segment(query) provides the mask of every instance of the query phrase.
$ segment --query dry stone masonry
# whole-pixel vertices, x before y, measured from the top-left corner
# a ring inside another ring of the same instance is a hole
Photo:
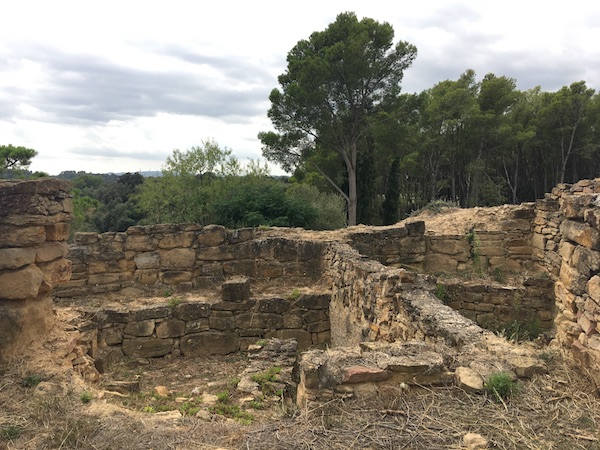
[[[69,223],[73,209],[70,193],[71,186],[69,182],[49,179],[30,181],[12,181],[0,180],[0,360],[5,359],[34,340],[44,336],[53,327],[53,303],[50,291],[56,286],[69,280],[71,273],[71,263],[66,257],[68,250]]]

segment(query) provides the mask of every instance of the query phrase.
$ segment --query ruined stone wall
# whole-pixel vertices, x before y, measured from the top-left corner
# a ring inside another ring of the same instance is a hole
[[[554,210],[553,230],[558,227],[558,243],[554,238],[551,251],[548,246],[548,233],[540,233],[546,242],[546,252],[559,254],[560,264],[555,285],[557,313],[555,321],[556,329],[556,339],[563,344],[571,347],[576,357],[580,359],[583,367],[588,368],[597,386],[600,386],[600,179],[583,180],[573,185],[563,184],[555,187],[544,203],[558,204],[558,214]],[[552,256],[552,267],[557,267]]]
[[[73,275],[70,282],[56,291],[56,297],[77,297],[110,293],[133,297],[172,291],[188,291],[205,288],[219,288],[223,281],[233,276],[248,276],[254,281],[277,282],[281,288],[293,288],[313,283],[321,277],[323,243],[268,236],[268,231],[253,229],[228,230],[221,226],[213,225],[203,227],[197,224],[168,224],[149,226],[135,226],[122,233],[76,233],[74,245],[70,245],[70,257],[73,262]]]
[[[51,179],[24,181],[0,181],[0,359],[8,357],[15,351],[44,336],[53,327],[53,317],[51,291],[55,286],[68,280],[71,273],[71,262],[65,258],[68,252],[67,241],[72,211],[72,201],[69,193],[72,185],[68,182]]]
[[[436,294],[443,302],[483,327],[492,330],[497,330],[513,321],[544,331],[552,330],[554,323],[554,282],[546,276],[527,277],[520,286],[508,286],[496,283],[477,281],[439,283],[436,288]]]
[[[303,350],[330,343],[329,306],[330,294],[304,294],[291,298],[270,298],[256,299],[225,296],[217,302],[193,301],[163,303],[131,309],[124,308],[100,308],[95,315],[93,328],[97,331],[97,347],[94,356],[100,369],[109,365],[113,360],[124,356],[149,358],[168,355],[179,356],[224,355],[246,349],[262,339],[273,338],[287,339],[292,338],[297,340],[299,349]]]

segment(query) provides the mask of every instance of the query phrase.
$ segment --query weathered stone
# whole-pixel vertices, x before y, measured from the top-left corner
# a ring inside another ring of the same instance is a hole
[[[324,332],[330,330],[330,323],[327,321],[321,321],[323,322],[319,322],[307,324],[306,329],[309,332],[313,333],[317,333]]]
[[[127,324],[124,330],[124,334],[132,336],[145,337],[150,336],[154,333],[155,323],[155,319],[147,319],[149,320],[132,321]]]
[[[600,269],[600,252],[592,250],[586,247],[578,246],[573,252],[570,264],[572,266],[582,274],[589,277],[590,272],[598,272]]]
[[[208,225],[202,229],[197,238],[199,244],[203,246],[209,247],[213,247],[218,246],[222,244],[226,241],[226,231],[224,227],[219,225]]]
[[[291,306],[291,301],[286,299],[278,298],[259,300],[257,304],[258,311],[262,313],[269,313],[282,314],[290,310]]]
[[[46,225],[45,227],[46,241],[65,241],[68,239],[70,232],[70,224],[62,222],[60,223]]]
[[[239,350],[239,337],[236,333],[218,332],[207,332],[187,335],[181,339],[180,346],[180,350],[184,356],[224,355],[235,352]]]
[[[35,260],[38,263],[42,263],[52,261],[56,259],[63,258],[68,254],[69,250],[68,245],[63,242],[47,242],[38,246],[34,249],[36,253]]]
[[[196,253],[194,249],[188,248],[178,248],[170,250],[160,250],[161,260],[161,267],[168,269],[182,269],[191,268],[194,266],[196,259]]]
[[[128,356],[133,356],[145,358],[149,358],[165,356],[171,352],[173,348],[173,339],[160,339],[145,337],[130,339],[124,339],[122,347],[123,353]]]
[[[15,269],[34,263],[36,252],[34,248],[28,247],[23,248],[10,248],[0,249],[0,270],[7,269]]]
[[[200,248],[197,253],[197,259],[200,261],[230,261],[236,259],[235,255],[225,250],[220,247],[206,247],[204,248]]]
[[[162,249],[187,248],[192,246],[195,236],[195,232],[177,232],[177,233],[165,235],[158,243],[158,247]]]
[[[0,226],[0,248],[7,247],[26,247],[44,242],[46,241],[46,229],[42,226],[21,227],[7,226]]]
[[[298,328],[302,328],[304,323],[301,315],[300,311],[296,310],[283,315],[283,324],[284,328],[292,328],[290,329]]]
[[[168,317],[171,313],[171,309],[166,305],[159,305],[157,306],[152,306],[134,310],[130,311],[130,319],[133,321],[140,321],[150,319],[160,319]]]
[[[123,340],[123,329],[119,327],[111,327],[109,328],[105,328],[101,330],[100,337],[100,341],[109,346],[114,345],[121,344]]]
[[[172,271],[160,272],[159,277],[160,281],[165,284],[172,285],[180,284],[186,282],[190,282],[192,279],[192,272],[188,271],[176,271]]]
[[[309,349],[312,345],[312,337],[311,333],[301,329],[284,329],[268,333],[264,337],[268,339],[272,338],[283,339],[295,339],[297,343],[297,349],[300,351],[304,351]]]
[[[158,252],[144,252],[135,255],[134,260],[135,264],[138,269],[158,269],[160,266],[160,256]]]
[[[184,335],[186,328],[186,324],[184,321],[176,319],[169,319],[159,323],[156,327],[156,337],[161,338],[180,337]]]
[[[71,274],[71,261],[65,258],[61,258],[47,263],[38,263],[38,267],[41,269],[44,276],[44,281],[47,286],[50,289],[59,284],[69,281]]]
[[[468,254],[470,250],[469,245],[466,239],[462,237],[450,238],[429,237],[429,251],[432,253],[440,253],[445,255]]]
[[[222,300],[228,302],[242,302],[247,301],[250,297],[250,282],[249,278],[245,277],[237,277],[230,280],[225,281],[222,286]]]
[[[210,330],[209,319],[207,318],[201,318],[185,322],[185,335],[189,334],[201,332]]]
[[[467,448],[467,450],[482,450],[487,449],[489,444],[488,440],[479,434],[473,433],[468,433],[463,436],[463,442]]]
[[[587,287],[587,291],[590,297],[599,305],[600,305],[600,276],[596,275],[595,274],[588,282]]]
[[[344,368],[342,376],[342,383],[349,383],[347,384],[370,382],[377,382],[389,379],[391,375],[389,371],[375,367],[371,367],[360,365],[356,365]]]
[[[141,269],[135,271],[134,277],[140,284],[145,285],[151,285],[155,284],[158,280],[158,270],[154,269]]]
[[[127,241],[126,239],[123,249],[126,251],[143,252],[147,252],[154,251],[156,247],[156,240],[152,236],[144,235],[132,235],[128,233]]]
[[[425,256],[424,263],[424,267],[427,272],[449,272],[456,271],[458,267],[458,260],[449,255],[441,254],[429,254]]]
[[[561,231],[564,238],[576,243],[595,250],[600,250],[600,231],[589,226],[588,224],[577,222],[570,220],[564,220],[561,225]]]
[[[535,375],[548,373],[547,365],[541,360],[535,359],[535,358],[518,355],[510,356],[507,360],[508,364],[510,364],[517,376],[521,378],[531,378]]]
[[[244,313],[236,317],[236,324],[237,328],[251,328],[274,329],[279,329],[283,328],[283,320],[282,315],[262,313]]]
[[[32,299],[37,297],[44,279],[44,273],[36,266],[32,264],[20,269],[0,274],[0,299]]]
[[[231,311],[212,311],[212,312],[209,318],[209,322],[210,328],[223,331],[233,331],[235,327],[235,319]]]
[[[582,295],[585,291],[586,285],[588,278],[586,275],[582,274],[574,268],[569,265],[563,261],[560,272],[560,280],[569,291],[577,295]]]
[[[462,389],[469,393],[474,393],[483,391],[483,380],[481,376],[474,370],[470,368],[466,367],[458,367],[455,371],[455,381],[457,386]]]
[[[423,236],[425,232],[426,228],[425,222],[420,220],[418,221],[413,221],[408,223],[407,222],[405,226],[409,236]]]
[[[75,244],[78,245],[89,245],[98,242],[99,238],[98,234],[96,233],[84,232],[77,232],[79,233],[75,233],[74,240]]]
[[[210,314],[211,309],[210,304],[203,302],[187,302],[176,305],[173,309],[173,316],[180,320],[189,321],[193,321],[202,318],[208,318]]]
[[[331,294],[302,294],[298,300],[294,302],[293,306],[296,308],[313,309],[328,309],[331,301]]]

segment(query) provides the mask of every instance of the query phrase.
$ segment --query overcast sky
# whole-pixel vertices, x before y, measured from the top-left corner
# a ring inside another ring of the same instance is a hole
[[[0,143],[27,146],[39,152],[30,169],[56,174],[64,170],[111,172],[159,170],[172,149],[186,149],[212,137],[243,160],[262,155],[257,133],[271,129],[267,115],[269,91],[277,86],[277,76],[286,70],[286,54],[299,40],[308,38],[312,32],[324,30],[341,12],[354,11],[359,18],[366,17],[392,24],[397,38],[415,44],[419,54],[403,79],[403,92],[420,92],[445,79],[455,79],[469,67],[476,71],[478,80],[490,72],[515,78],[519,89],[525,90],[538,85],[548,92],[584,79],[593,89],[600,89],[600,2],[573,0],[568,2],[463,0],[457,1],[305,0],[301,2],[232,0],[219,2],[104,0],[100,2],[48,0],[33,1],[21,0],[3,3],[0,30]]]

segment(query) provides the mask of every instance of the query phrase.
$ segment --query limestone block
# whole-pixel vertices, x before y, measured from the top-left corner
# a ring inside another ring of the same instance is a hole
[[[284,328],[299,329],[303,327],[303,320],[301,315],[299,311],[283,314],[283,324]]]
[[[468,433],[463,436],[463,442],[468,450],[483,450],[489,448],[489,441],[479,434],[473,433]]]
[[[42,263],[52,261],[59,258],[63,258],[67,256],[69,249],[68,245],[64,242],[47,242],[35,247],[35,253],[36,251],[35,259],[37,263]]]
[[[95,243],[98,242],[99,238],[98,234],[94,233],[86,232],[77,232],[79,233],[75,233],[74,240],[75,244],[78,245],[90,245]]]
[[[483,256],[490,257],[506,256],[507,252],[506,248],[499,246],[481,246],[479,249],[479,254]]]
[[[306,328],[308,332],[314,333],[318,333],[323,332],[330,330],[330,325],[329,321],[322,321],[320,322],[312,323],[308,324]]]
[[[236,333],[220,332],[210,332],[199,333],[187,335],[182,338],[180,342],[180,349],[183,355],[187,357],[192,356],[217,355],[223,355],[235,352],[239,350],[239,337]]]
[[[572,266],[583,275],[589,276],[590,272],[598,272],[600,269],[600,252],[590,249],[586,247],[578,246],[573,253],[570,264]]]
[[[151,285],[155,284],[158,280],[158,270],[152,269],[147,270],[139,270],[135,271],[134,276],[135,280],[144,285]]]
[[[26,247],[44,242],[46,239],[46,228],[42,226],[18,227],[2,225],[0,228],[0,248],[11,247]]]
[[[265,313],[269,313],[282,314],[290,310],[292,302],[290,300],[281,298],[274,298],[270,299],[265,299],[257,301],[257,307],[259,312]]]
[[[196,250],[189,248],[176,248],[178,249],[166,250],[160,250],[161,267],[168,269],[182,269],[191,268],[194,266],[196,259]]]
[[[158,247],[162,249],[187,248],[191,247],[195,238],[195,232],[179,232],[172,234],[167,234],[158,242]]]
[[[152,306],[130,311],[129,316],[132,321],[138,321],[150,319],[160,319],[165,318],[170,316],[171,312],[171,308],[166,305],[159,305],[157,306]]]
[[[141,337],[145,337],[150,336],[154,333],[155,323],[155,319],[146,319],[148,320],[132,321],[125,326],[124,333],[126,335]]]
[[[597,208],[593,209],[591,209],[586,211],[584,216],[585,222],[589,224],[591,226],[596,229],[600,229],[600,210]]]
[[[121,344],[123,340],[123,327],[111,327],[109,328],[105,328],[101,330],[100,337],[100,342],[105,344],[109,346],[114,345]]]
[[[309,310],[302,315],[303,318],[306,323],[313,323],[323,321],[327,321],[329,318],[328,311],[326,310]]]
[[[297,343],[297,349],[301,351],[308,350],[312,345],[312,338],[311,334],[304,330],[300,329],[282,329],[284,330],[279,330],[265,334],[265,338],[268,339],[274,338],[281,339],[295,339]]]
[[[237,277],[230,280],[225,281],[222,286],[222,300],[228,302],[242,302],[247,301],[250,297],[250,282],[249,278],[245,277]]]
[[[545,248],[545,239],[543,234],[538,233],[534,233],[532,237],[532,245],[535,249],[544,250]]]
[[[210,330],[209,319],[207,318],[199,318],[201,319],[190,320],[185,322],[185,335],[189,334],[201,332]]]
[[[203,302],[186,302],[176,305],[173,309],[173,316],[178,319],[186,321],[193,321],[202,318],[209,318],[211,308],[210,304]]]
[[[70,260],[63,258],[62,258],[46,263],[39,263],[38,266],[42,271],[46,285],[51,289],[56,285],[68,282],[71,276],[71,267],[72,265]]]
[[[124,275],[119,273],[101,273],[97,274],[91,274],[88,279],[88,283],[90,286],[99,285],[118,284],[124,277]]]
[[[180,337],[184,335],[186,328],[186,324],[184,321],[176,319],[169,319],[159,323],[156,327],[156,338],[163,338]]]
[[[217,225],[208,225],[202,229],[197,238],[198,242],[201,246],[212,247],[218,246],[226,242],[226,230],[223,226]]]
[[[218,247],[206,247],[198,249],[197,258],[200,261],[226,261],[235,260],[236,256],[228,251],[225,246],[224,248]]]
[[[591,207],[597,206],[596,204],[598,196],[594,194],[585,194],[579,195],[562,197],[560,201],[561,206],[561,210],[567,219],[576,219],[583,218],[585,210]]]
[[[259,262],[256,267],[256,276],[259,277],[271,279],[277,278],[281,278],[284,273],[284,269],[282,265],[278,262]]]
[[[560,280],[567,289],[571,292],[576,295],[582,295],[585,291],[586,286],[588,279],[587,275],[581,273],[567,263],[563,262],[561,266],[560,273]]]
[[[453,238],[449,238],[429,237],[429,251],[432,253],[440,253],[446,255],[469,254],[470,250],[469,245],[466,239],[462,237]]]
[[[342,383],[352,384],[356,383],[375,382],[383,381],[388,379],[392,376],[389,371],[376,367],[372,367],[361,365],[352,365],[354,366],[347,367],[343,369],[342,378]]]
[[[32,264],[21,269],[0,274],[0,299],[33,299],[37,297],[44,280],[44,273],[36,266]]]
[[[224,331],[233,331],[235,327],[235,319],[231,311],[212,311],[212,312],[209,318],[209,322],[210,328],[217,330]]]
[[[600,231],[586,224],[569,220],[562,221],[562,223],[560,228],[564,238],[579,244],[596,250],[600,250]]]
[[[139,234],[141,235],[133,234],[135,235],[128,234],[128,235],[123,247],[124,251],[147,252],[155,250],[157,245],[156,239],[151,236],[147,235]]]
[[[144,252],[135,255],[133,259],[137,268],[140,269],[158,269],[160,266],[160,256],[158,252]]]
[[[297,301],[293,303],[294,308],[313,309],[329,309],[329,305],[331,301],[331,296],[330,292],[325,294],[302,294]]]
[[[438,254],[430,254],[425,256],[424,265],[425,271],[430,273],[441,272],[449,272],[456,271],[458,266],[458,261],[450,255]]]
[[[590,297],[599,305],[600,305],[600,276],[596,275],[595,274],[588,282],[587,287],[587,291]]]
[[[171,270],[173,271],[159,272],[159,279],[163,284],[173,285],[192,281],[192,272],[188,271],[179,271]]]
[[[25,247],[23,248],[8,248],[0,249],[0,270],[7,269],[15,269],[34,263],[36,253],[34,248]]]
[[[414,236],[412,237],[420,236],[424,235],[426,228],[425,222],[423,221],[415,221],[407,223],[406,224],[405,226],[409,236]]]
[[[173,349],[174,343],[173,339],[161,339],[145,337],[140,338],[130,339],[124,339],[122,347],[123,353],[128,356],[132,356],[146,358],[160,357],[169,354]]]
[[[237,316],[236,319],[236,324],[237,328],[244,329],[258,328],[263,329],[283,329],[283,320],[282,315],[262,313],[245,313]]]
[[[455,377],[455,382],[458,387],[464,390],[469,393],[474,393],[481,392],[484,386],[482,377],[474,370],[470,368],[466,367],[458,367],[455,371],[454,375]]]
[[[507,362],[512,368],[519,378],[531,378],[535,375],[548,373],[548,369],[544,361],[535,358],[518,355],[514,355],[507,358]]]
[[[62,222],[61,223],[51,224],[45,226],[46,238],[47,241],[65,241],[69,238],[70,230],[70,224]]]

